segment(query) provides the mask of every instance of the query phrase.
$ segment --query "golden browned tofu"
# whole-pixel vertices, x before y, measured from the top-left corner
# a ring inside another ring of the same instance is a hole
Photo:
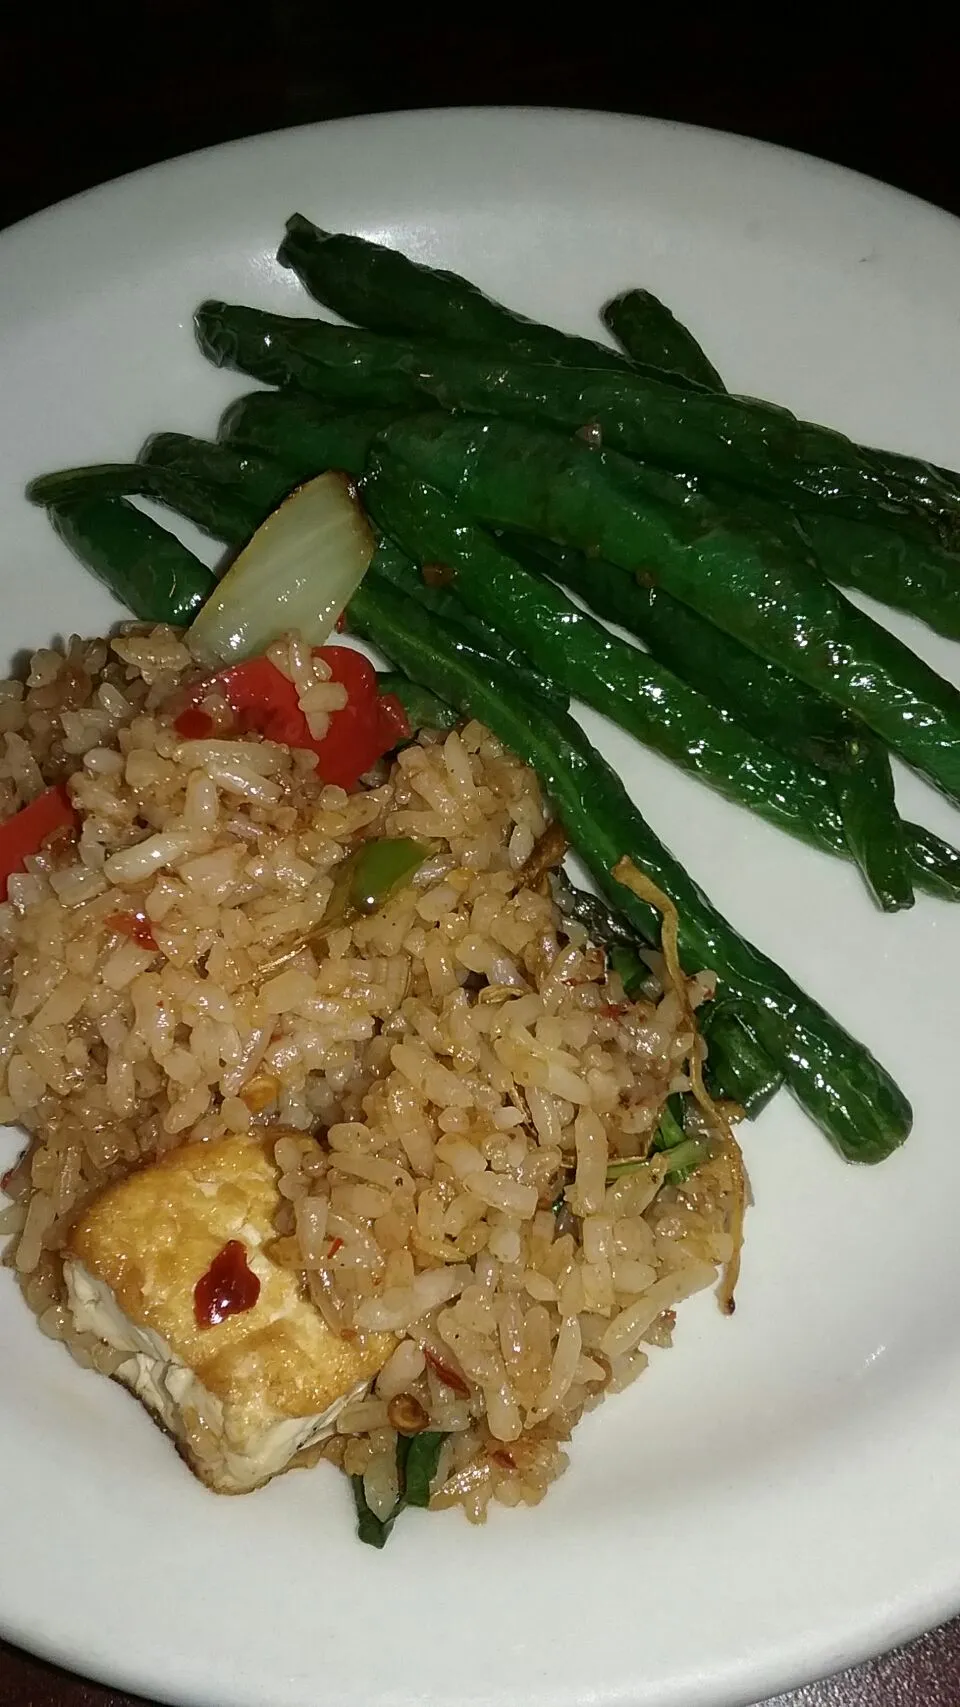
[[[268,1254],[279,1197],[276,1167],[264,1142],[240,1137],[185,1146],[106,1190],[86,1211],[72,1231],[63,1267],[74,1324],[130,1355],[117,1373],[173,1434],[190,1467],[209,1487],[221,1492],[245,1492],[285,1469],[297,1452],[329,1434],[343,1406],[366,1389],[394,1347],[392,1335],[369,1335],[362,1344],[337,1338],[300,1290],[297,1275],[275,1263]],[[207,1326],[198,1322],[195,1290],[217,1293],[217,1276],[234,1303],[255,1294],[255,1302]]]

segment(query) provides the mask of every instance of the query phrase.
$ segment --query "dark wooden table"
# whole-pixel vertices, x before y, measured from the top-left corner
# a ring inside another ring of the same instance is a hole
[[[662,20],[612,32],[588,36],[547,25],[414,24],[408,8],[393,25],[350,24],[315,0],[260,0],[253,23],[240,23],[238,6],[199,0],[141,0],[140,6],[18,7],[15,21],[0,23],[0,227],[79,190],[152,162],[243,135],[326,118],[405,107],[504,103],[590,107],[650,114],[744,133],[824,156],[903,187],[960,214],[960,154],[956,139],[956,25],[918,31],[919,47],[894,30],[890,47],[877,49],[833,18],[829,30],[779,18],[776,42],[755,25],[748,39],[731,27],[727,7],[707,23],[683,7],[675,32]],[[770,1703],[765,1707],[957,1707],[960,1702],[960,1619],[903,1650]],[[0,1643],[0,1707],[132,1707],[134,1698],[84,1682]],[[124,43],[125,69],[117,67],[116,42]]]
[[[763,1703],[761,1707],[956,1707],[960,1700],[960,1628],[952,1624],[910,1646],[860,1668]],[[137,1698],[82,1681],[0,1643],[0,1707],[151,1707]],[[321,1707],[321,1697],[304,1703],[302,1707]],[[332,1701],[322,1707],[337,1707]]]

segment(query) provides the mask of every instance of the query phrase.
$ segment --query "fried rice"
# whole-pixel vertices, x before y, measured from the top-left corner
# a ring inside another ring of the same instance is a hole
[[[259,1131],[273,1143],[282,1197],[273,1250],[337,1334],[394,1333],[398,1344],[367,1393],[340,1413],[333,1437],[311,1451],[361,1478],[369,1509],[384,1518],[397,1502],[397,1434],[433,1429],[446,1434],[430,1505],[459,1506],[480,1522],[490,1502],[536,1504],[567,1463],[565,1445],[580,1414],[642,1373],[651,1347],[670,1344],[678,1302],[712,1283],[736,1254],[743,1184],[735,1144],[703,1116],[709,1156],[683,1184],[668,1181],[669,1156],[652,1148],[668,1095],[688,1091],[703,1050],[691,1015],[713,989],[707,974],[676,984],[653,955],[648,995],[631,1002],[602,951],[560,915],[534,852],[549,820],[535,776],[475,721],[406,744],[351,794],[317,780],[314,756],[238,732],[213,688],[203,701],[214,733],[184,740],[172,723],[200,672],[178,631],[130,627],[117,636],[35,653],[25,682],[0,683],[0,818],[9,816],[53,783],[67,783],[81,828],[55,835],[11,882],[0,912],[0,1119],[26,1129],[29,1147],[3,1183],[11,1205],[0,1212],[6,1259],[42,1329],[84,1365],[113,1375],[122,1355],[73,1328],[63,1289],[62,1252],[77,1214],[113,1181],[182,1144]],[[415,837],[428,851],[414,878],[369,915],[328,917],[338,867],[366,838]],[[315,736],[338,704],[291,637],[270,654],[297,684]]]

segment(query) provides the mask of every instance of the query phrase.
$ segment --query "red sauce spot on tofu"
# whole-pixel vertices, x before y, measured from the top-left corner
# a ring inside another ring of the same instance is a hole
[[[142,948],[157,952],[158,946],[146,914],[141,911],[131,911],[109,915],[104,922],[107,928],[121,933],[127,936]]]
[[[237,1240],[230,1240],[213,1260],[209,1268],[196,1284],[194,1291],[195,1316],[199,1326],[208,1327],[218,1325],[231,1315],[243,1312],[254,1307],[259,1297],[261,1282],[250,1268],[243,1243]]]

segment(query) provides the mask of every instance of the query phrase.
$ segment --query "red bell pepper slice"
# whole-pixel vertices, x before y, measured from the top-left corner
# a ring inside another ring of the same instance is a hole
[[[400,698],[395,693],[379,695],[378,714],[381,731],[385,740],[390,744],[383,749],[389,751],[403,741],[409,741],[412,736],[412,730],[406,710]]]
[[[208,739],[213,735],[215,728],[214,719],[199,706],[188,705],[176,718],[174,724],[175,729],[184,739],[191,740]]]
[[[39,852],[49,837],[61,829],[77,830],[79,819],[63,787],[58,785],[50,788],[0,825],[0,895],[6,899],[9,876],[23,870],[26,858]]]
[[[327,735],[314,746],[318,754],[318,772],[324,781],[350,790],[381,756],[398,743],[388,714],[383,713],[383,701],[377,690],[377,680],[375,668],[362,653],[350,647],[332,646],[320,649],[319,654],[331,669],[331,679],[342,684],[347,690],[347,705],[340,711],[332,714]]]
[[[259,733],[266,739],[317,753],[318,773],[324,782],[351,789],[379,758],[412,733],[402,703],[393,695],[378,695],[376,672],[367,658],[354,648],[334,645],[314,650],[330,669],[332,679],[347,688],[347,702],[343,709],[332,714],[326,735],[319,741],[312,738],[293,683],[264,655],[223,669],[212,680],[234,712],[240,731]],[[212,726],[200,707],[187,706],[174,721],[178,732],[189,740],[211,733]],[[210,681],[199,685],[198,694],[209,691]]]

